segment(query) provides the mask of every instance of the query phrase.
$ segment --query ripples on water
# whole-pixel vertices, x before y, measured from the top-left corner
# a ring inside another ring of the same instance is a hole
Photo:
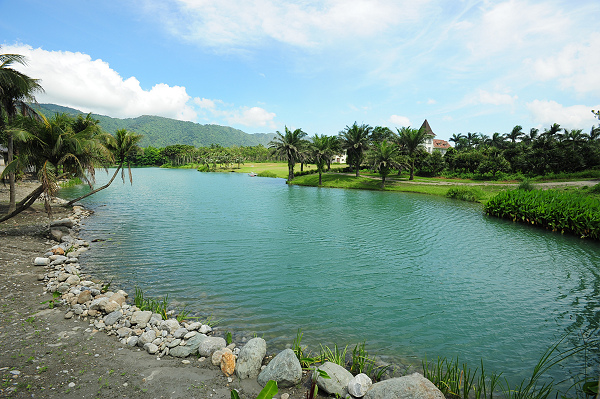
[[[599,244],[483,216],[480,206],[421,195],[287,186],[282,179],[254,178],[238,174],[210,174],[187,170],[135,169],[133,186],[116,184],[86,200],[97,213],[87,221],[83,234],[88,238],[102,238],[108,241],[95,244],[84,262],[93,272],[120,282],[131,291],[137,284],[150,296],[168,295],[172,300],[187,304],[188,309],[223,319],[222,328],[262,335],[276,348],[291,343],[298,327],[304,330],[304,344],[353,344],[366,340],[370,352],[415,359],[457,355],[476,367],[484,357],[487,369],[504,371],[504,375],[526,376],[543,352],[567,330],[597,331],[600,307]]]

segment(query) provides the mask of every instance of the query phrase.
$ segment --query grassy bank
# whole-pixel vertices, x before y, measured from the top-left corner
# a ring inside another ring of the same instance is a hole
[[[402,192],[409,192],[448,197],[449,191],[457,188],[462,191],[466,191],[476,193],[471,201],[480,202],[485,202],[501,191],[506,190],[506,184],[479,184],[471,186],[465,186],[469,181],[462,180],[454,181],[446,179],[423,178],[410,182],[403,177],[386,180],[386,186],[382,190],[380,186],[380,179],[372,177],[362,176],[357,177],[350,175],[335,173],[330,173],[322,175],[322,187],[371,190]],[[290,184],[305,186],[318,186],[318,174],[297,177]],[[450,195],[450,197],[461,199],[455,196]]]

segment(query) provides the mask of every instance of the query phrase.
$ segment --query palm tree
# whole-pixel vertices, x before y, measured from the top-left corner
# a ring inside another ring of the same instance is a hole
[[[330,160],[333,154],[331,146],[331,141],[329,137],[324,135],[320,136],[316,134],[312,139],[312,143],[310,145],[310,152],[317,168],[319,176],[319,180],[318,185],[321,186],[322,184],[322,174],[325,170],[328,160]]]
[[[398,161],[399,151],[399,147],[393,143],[388,142],[386,139],[378,143],[377,142],[367,156],[370,164],[378,171],[382,178],[381,187],[383,189],[385,185],[385,180],[392,170],[400,167],[400,163]]]
[[[348,163],[352,165],[356,172],[356,177],[360,176],[360,166],[363,160],[365,151],[368,149],[369,137],[373,129],[370,125],[363,124],[359,126],[356,122],[351,126],[347,126],[339,135],[342,148],[346,150]]]
[[[291,131],[285,126],[284,135],[278,131],[276,132],[277,136],[269,143],[269,148],[272,148],[275,154],[287,160],[288,166],[288,184],[294,177],[294,167],[299,158],[301,152],[305,142],[304,138],[307,134],[300,129],[296,129]]]
[[[513,144],[517,141],[516,140],[523,136],[522,127],[523,126],[517,125],[512,129],[512,131],[510,133],[506,134],[506,137],[511,140],[511,141]]]
[[[503,147],[505,138],[502,134],[495,132],[489,141],[489,145],[492,147],[501,148]]]
[[[115,135],[106,134],[101,136],[100,139],[111,154],[115,162],[118,166],[112,177],[108,183],[86,194],[68,202],[69,206],[76,202],[77,202],[110,186],[120,171],[123,183],[125,183],[125,170],[124,166],[129,155],[138,149],[137,145],[143,137],[142,135],[122,129],[116,131]],[[127,166],[130,184],[132,184],[132,176],[130,164],[128,162]]]
[[[32,108],[26,102],[35,102],[34,94],[43,91],[38,79],[33,79],[24,74],[13,69],[12,65],[16,64],[26,65],[26,60],[24,56],[16,54],[0,54],[0,133],[5,133],[8,152],[8,167],[14,160],[14,143],[15,135],[11,132],[6,130],[5,116],[9,125],[19,112],[23,115],[36,115]],[[8,173],[10,191],[9,208],[9,213],[13,212],[16,207],[15,184],[15,172]],[[14,170],[14,166],[8,170]]]
[[[405,149],[410,159],[410,175],[409,180],[414,180],[414,167],[417,149],[424,143],[426,138],[427,138],[427,134],[424,129],[413,129],[409,127],[404,127],[399,130],[397,129],[399,137],[399,143],[403,149]]]
[[[42,116],[42,123],[38,122],[32,132],[36,137],[25,149],[24,153],[20,154],[26,161],[22,161],[37,171],[39,180],[41,184],[18,204],[15,210],[0,218],[0,222],[10,219],[29,207],[44,193],[46,209],[50,216],[51,212],[48,198],[56,192],[58,188],[57,180],[64,178],[78,177],[91,184],[88,176],[93,176],[95,166],[104,165],[111,156],[110,152],[100,142],[98,138],[98,130],[93,126],[89,126],[80,131],[74,131],[73,126],[77,124],[71,118],[64,114],[57,114],[49,120]]]
[[[327,159],[327,170],[328,172],[331,168],[331,164],[333,156],[340,153],[342,149],[341,147],[341,143],[338,137],[336,136],[326,136],[329,143],[328,144],[328,148],[329,146],[331,152],[331,156]]]
[[[460,139],[464,137],[461,133],[457,134],[452,134],[452,137],[448,139],[450,140],[448,141],[452,141],[455,145],[455,147],[459,144],[460,140]]]

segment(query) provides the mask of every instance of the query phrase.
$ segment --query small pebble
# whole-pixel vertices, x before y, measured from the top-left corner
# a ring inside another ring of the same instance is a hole
[[[290,396],[288,393],[284,393],[282,394],[280,399],[289,399],[289,395]]]
[[[182,360],[182,363],[185,364],[190,364],[190,361],[188,360]]]
[[[71,388],[75,387],[76,384],[74,382],[70,382],[68,385],[69,388]]]
[[[12,370],[11,369],[10,374],[15,375],[19,375],[21,372],[18,370]]]

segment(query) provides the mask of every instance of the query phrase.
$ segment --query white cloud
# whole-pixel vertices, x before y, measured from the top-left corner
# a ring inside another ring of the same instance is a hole
[[[166,6],[163,1],[145,2],[146,12],[153,16],[160,15],[160,20],[172,34],[200,44],[222,49],[229,47],[237,48],[256,45],[273,40],[295,46],[310,47],[338,39],[346,40],[358,37],[371,37],[385,31],[389,27],[404,22],[417,20],[421,8],[426,5],[427,1],[415,2],[408,0],[331,0],[300,2],[283,2],[275,0],[257,0],[253,1],[223,0],[217,2],[205,0],[178,0]]]
[[[427,103],[428,105],[432,105],[437,103],[436,100],[432,99],[428,99]]]
[[[498,93],[493,93],[480,89],[478,89],[476,93],[472,96],[471,102],[478,104],[506,105],[513,105],[518,98],[518,96],[512,96],[508,94]]]
[[[410,121],[408,117],[396,115],[392,115],[389,119],[389,122],[393,123],[395,125],[403,127],[407,127],[410,126]]]
[[[535,100],[526,104],[530,114],[531,118],[534,123],[539,123],[543,125],[549,125],[557,123],[564,127],[571,129],[586,129],[597,123],[598,121],[591,112],[592,109],[600,109],[600,103],[594,106],[580,105],[575,105],[566,107],[554,101],[547,101]]]
[[[266,126],[275,130],[276,126],[273,120],[276,116],[276,114],[259,107],[245,107],[238,111],[230,112],[228,116],[226,116],[227,121],[232,124],[239,124],[251,127],[261,127]]]
[[[480,59],[488,57],[493,54],[504,53],[515,53],[519,50],[539,47],[548,48],[556,43],[551,39],[564,37],[571,24],[571,19],[566,16],[560,6],[553,2],[537,2],[525,0],[510,0],[508,1],[484,1],[480,8],[481,18],[475,20],[471,23],[457,25],[457,31],[464,32],[467,46],[475,57]]]
[[[163,83],[156,84],[149,90],[142,89],[138,80],[134,76],[124,79],[105,62],[99,59],[93,60],[88,54],[63,51],[47,51],[40,48],[35,49],[27,45],[2,46],[3,53],[16,53],[24,55],[28,61],[28,66],[19,69],[29,76],[40,79],[45,92],[36,96],[38,102],[49,102],[72,107],[82,111],[109,115],[115,117],[136,117],[144,114],[161,116],[183,120],[195,120],[197,115],[193,108],[188,105],[189,96],[185,87],[168,85]]]
[[[198,105],[201,109],[207,109],[211,110],[216,108],[216,103],[214,102],[220,102],[220,100],[213,100],[204,98],[200,98],[196,97],[198,98],[194,98],[194,103]]]
[[[600,32],[593,32],[585,42],[581,43],[573,43],[566,46],[558,53],[546,58],[539,58],[535,60],[527,60],[527,63],[532,66],[533,77],[543,81],[558,79],[563,89],[573,89],[579,93],[595,93],[600,91],[600,75],[598,72],[600,69]]]

